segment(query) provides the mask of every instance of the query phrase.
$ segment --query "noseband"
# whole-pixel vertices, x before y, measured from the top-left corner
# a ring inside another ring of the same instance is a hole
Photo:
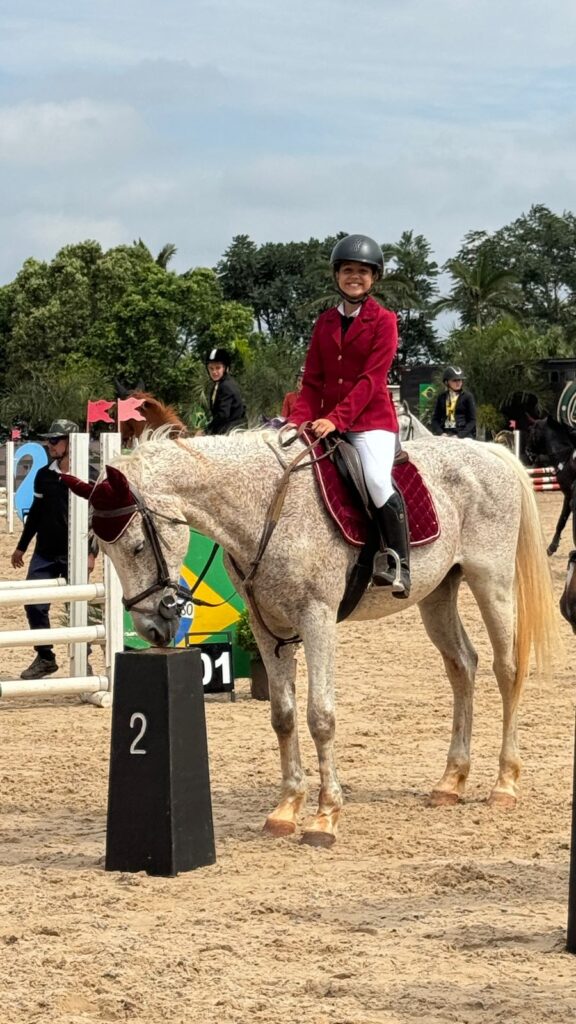
[[[170,578],[167,564],[162,548],[162,540],[155,525],[154,518],[160,518],[174,525],[189,525],[185,520],[167,516],[146,506],[132,484],[129,491],[134,499],[132,504],[113,510],[95,510],[98,517],[111,518],[139,513],[142,517],[144,532],[150,544],[156,565],[157,573],[156,581],[136,595],[130,598],[123,597],[122,602],[125,609],[129,611],[136,607],[145,598],[159,591],[163,591],[157,610],[163,619],[172,620],[181,616],[185,605],[191,598],[191,592]]]

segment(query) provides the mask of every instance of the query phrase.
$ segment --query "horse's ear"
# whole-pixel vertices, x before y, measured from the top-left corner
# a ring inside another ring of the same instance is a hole
[[[94,486],[93,484],[82,480],[71,474],[61,473],[60,477],[62,481],[74,494],[87,500],[89,499],[92,493]]]
[[[130,490],[128,481],[125,475],[118,469],[110,465],[106,465],[106,477],[112,491],[120,495],[124,496],[129,493]]]

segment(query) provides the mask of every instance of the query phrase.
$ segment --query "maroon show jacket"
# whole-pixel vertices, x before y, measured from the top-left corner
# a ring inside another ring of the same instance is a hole
[[[388,375],[397,347],[397,314],[383,308],[374,298],[368,297],[342,339],[341,318],[336,306],[320,315],[315,325],[305,363],[302,388],[289,420],[297,425],[320,418],[330,419],[340,432],[382,429],[397,433],[398,425],[395,409],[388,388]]]

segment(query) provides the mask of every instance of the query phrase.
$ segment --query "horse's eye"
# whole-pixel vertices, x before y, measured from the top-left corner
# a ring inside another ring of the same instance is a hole
[[[144,540],[141,540],[135,547],[133,551],[133,555],[137,555],[141,553],[143,551],[145,544]]]

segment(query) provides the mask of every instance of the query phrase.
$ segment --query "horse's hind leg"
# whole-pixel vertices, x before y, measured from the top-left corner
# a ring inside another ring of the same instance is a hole
[[[518,797],[521,762],[519,754],[517,735],[518,705],[522,680],[517,680],[515,649],[514,598],[513,581],[508,574],[498,576],[495,566],[488,573],[485,566],[479,568],[477,573],[467,569],[466,578],[479,607],[490,638],[493,650],[493,670],[497,680],[501,696],[503,709],[503,725],[498,778],[488,800],[490,804],[507,809],[515,806]]]
[[[452,734],[445,772],[431,792],[431,803],[436,806],[457,803],[463,795],[470,766],[470,751],[473,711],[474,683],[478,657],[465,631],[457,611],[457,595],[462,576],[460,568],[455,566],[436,589],[426,598],[419,603],[419,610],[428,635],[443,657],[445,667],[453,692],[453,719]]]

